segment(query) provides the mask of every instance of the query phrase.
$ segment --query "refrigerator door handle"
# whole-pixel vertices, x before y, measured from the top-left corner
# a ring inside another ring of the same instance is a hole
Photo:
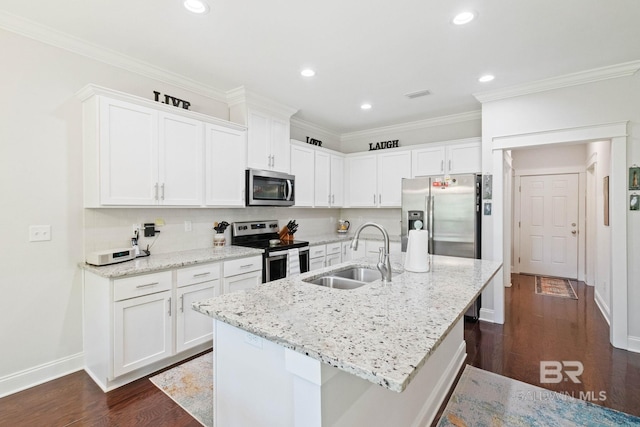
[[[435,196],[431,194],[428,198],[428,218],[429,224],[428,222],[429,236],[429,253],[433,254],[434,252],[434,207]]]

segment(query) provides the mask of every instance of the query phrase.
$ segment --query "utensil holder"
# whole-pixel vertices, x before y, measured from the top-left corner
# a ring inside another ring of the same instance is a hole
[[[213,244],[214,248],[219,248],[224,247],[226,243],[226,239],[224,234],[220,233],[216,234],[214,234],[213,240]]]

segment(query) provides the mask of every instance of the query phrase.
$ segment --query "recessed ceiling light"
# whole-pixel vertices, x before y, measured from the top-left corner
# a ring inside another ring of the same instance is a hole
[[[466,11],[458,14],[454,17],[452,22],[456,25],[462,25],[466,24],[470,22],[474,19],[476,15],[472,12],[470,11]]]
[[[189,11],[193,13],[200,14],[205,14],[209,12],[209,7],[207,3],[203,0],[183,0],[183,6]]]
[[[484,83],[489,82],[493,80],[494,80],[495,76],[488,74],[486,75],[484,75],[479,78],[478,81]]]
[[[363,103],[365,104],[362,104],[360,108],[363,110],[368,110],[372,108],[372,105],[367,103]]]
[[[312,77],[316,74],[314,70],[310,69],[305,69],[301,71],[301,75],[305,77]]]

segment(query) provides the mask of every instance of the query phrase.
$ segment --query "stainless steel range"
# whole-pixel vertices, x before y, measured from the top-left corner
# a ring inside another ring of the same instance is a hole
[[[263,283],[287,277],[288,267],[288,255],[296,251],[289,251],[296,248],[299,255],[299,268],[301,273],[309,271],[309,242],[296,240],[292,241],[279,241],[279,225],[277,220],[262,221],[236,222],[232,224],[232,239],[231,243],[235,245],[263,249]]]

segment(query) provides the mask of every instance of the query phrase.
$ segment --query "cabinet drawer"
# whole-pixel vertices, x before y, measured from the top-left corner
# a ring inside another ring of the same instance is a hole
[[[228,277],[240,274],[249,272],[262,270],[262,256],[256,256],[252,257],[245,258],[229,261],[224,261],[224,277]]]
[[[126,299],[155,293],[172,289],[172,272],[170,271],[156,273],[114,280],[114,301],[118,301]]]
[[[331,243],[326,245],[326,253],[327,255],[332,254],[340,254],[341,252],[342,243],[341,242],[337,242],[335,243]]]
[[[180,287],[203,282],[220,278],[220,263],[210,263],[183,268],[177,270],[177,286]]]
[[[311,245],[309,254],[311,259],[320,257],[324,257],[326,254],[326,249],[325,245],[319,245],[317,246],[312,246]]]

